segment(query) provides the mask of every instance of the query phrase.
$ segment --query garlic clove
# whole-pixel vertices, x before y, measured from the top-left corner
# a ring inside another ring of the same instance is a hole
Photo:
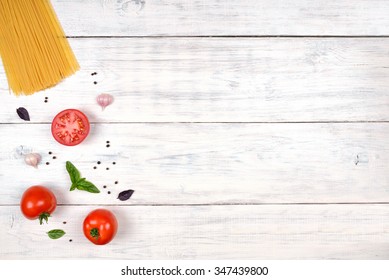
[[[41,160],[41,158],[40,154],[36,153],[28,153],[30,154],[26,154],[24,159],[26,164],[35,167],[36,169]]]
[[[102,111],[103,110],[113,102],[113,96],[109,94],[104,93],[99,95],[98,95],[96,99],[97,103],[102,107]]]

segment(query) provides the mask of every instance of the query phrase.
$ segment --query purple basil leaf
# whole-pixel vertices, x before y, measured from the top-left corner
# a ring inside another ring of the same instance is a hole
[[[122,201],[126,201],[127,200],[131,197],[134,192],[134,190],[130,190],[132,189],[128,190],[127,190],[120,192],[117,198],[118,199]]]
[[[30,119],[28,111],[23,107],[19,107],[16,111],[19,117],[24,120],[26,121],[30,121]]]

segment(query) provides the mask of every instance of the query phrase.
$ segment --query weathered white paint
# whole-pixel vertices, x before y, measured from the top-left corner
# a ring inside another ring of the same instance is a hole
[[[191,35],[389,35],[389,2],[385,0],[335,0],[323,1],[301,0],[290,1],[278,0],[230,0],[226,1],[214,0],[188,1],[174,0],[53,0],[53,4],[67,34],[71,36],[125,36],[174,35],[184,36]]]
[[[53,89],[33,96],[16,98],[8,93],[4,72],[0,71],[0,91],[2,98],[0,105],[0,122],[22,122],[15,113],[16,107],[25,106],[30,112],[32,122],[49,122],[61,109],[76,107],[88,112],[92,122],[212,122],[337,121],[389,121],[389,39],[322,39],[315,38],[301,39],[255,39],[249,38],[165,39],[148,38],[136,39],[83,39],[70,40],[82,67],[80,72]],[[115,98],[114,103],[103,112],[94,99],[101,92],[111,93]],[[44,103],[44,96],[49,97],[49,103]],[[96,71],[97,75],[91,76]]]
[[[0,259],[75,258],[172,259],[388,259],[389,172],[389,123],[369,123],[365,121],[389,121],[388,77],[389,73],[389,38],[190,38],[184,36],[231,36],[242,35],[265,36],[292,35],[327,36],[389,36],[389,1],[370,0],[311,1],[307,0],[285,1],[243,0],[222,1],[80,0],[54,0],[53,4],[68,36],[81,36],[70,40],[82,68],[80,72],[53,89],[28,97],[17,98],[8,94],[4,71],[0,66],[0,136]],[[64,147],[53,141],[49,124],[57,112],[68,107],[83,109],[93,123],[90,137],[79,147]],[[60,205],[48,224],[41,226],[22,217],[18,204],[23,190],[32,184],[44,184],[54,189]],[[118,216],[120,229],[115,240],[107,246],[95,247],[82,236],[81,223],[86,214],[95,207],[111,208]],[[65,160],[73,161],[85,176],[104,191],[97,195],[80,192],[69,192],[69,179],[65,170]],[[21,144],[24,152],[33,151],[43,154],[43,163],[37,170],[25,165],[16,150]],[[95,96],[102,92],[114,94],[115,102],[102,113],[95,103]],[[49,240],[44,232],[54,228],[63,228],[68,234],[60,240]],[[31,123],[19,120],[14,109],[25,106],[31,114]],[[117,193],[130,187],[136,192],[128,202],[116,200]],[[142,36],[146,38],[111,38],[111,36]],[[317,122],[361,122],[357,123],[308,123]],[[86,38],[82,36],[108,36],[106,38]],[[111,148],[104,147],[107,140],[111,141]],[[208,122],[203,124],[178,122]]]
[[[40,226],[38,222],[25,219],[16,206],[1,206],[0,225],[1,259],[25,259],[77,258],[152,259],[338,259],[389,259],[389,205],[300,205],[230,206],[162,206],[158,207],[141,206],[107,207],[116,214],[119,224],[118,236],[109,244],[104,246],[95,246],[84,237],[82,231],[82,223],[85,216],[96,207],[78,206],[59,207],[47,225]],[[54,228],[61,228],[67,233],[62,239],[50,240],[45,233]]]
[[[58,144],[52,137],[49,124],[13,125],[0,125],[0,134],[4,135],[0,149],[0,181],[1,189],[0,204],[18,204],[22,191],[32,184],[42,184],[52,187],[58,195],[59,202],[65,204],[150,204],[257,203],[378,202],[389,202],[389,145],[389,123],[368,123],[350,124],[101,124],[93,125],[91,135],[80,146],[68,147]],[[96,195],[83,192],[69,192],[70,181],[65,168],[65,160],[71,160],[81,171],[84,176],[102,189],[103,193]],[[20,145],[25,145],[25,150],[42,153],[43,161],[37,170],[25,164],[21,158],[15,157],[15,149]],[[129,187],[137,191],[129,202],[121,202],[116,199],[117,193]],[[107,139],[112,147],[105,148]],[[48,156],[50,150],[54,155]],[[54,161],[51,156],[58,157]],[[103,162],[98,166],[97,161]]]

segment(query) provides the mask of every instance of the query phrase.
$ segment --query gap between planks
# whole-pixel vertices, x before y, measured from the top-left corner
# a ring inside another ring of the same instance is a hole
[[[389,202],[308,202],[310,203],[300,202],[302,203],[296,202],[298,203],[190,203],[162,204],[157,204],[153,203],[149,204],[145,203],[129,204],[57,204],[57,206],[84,206],[89,207],[93,206],[112,207],[136,207],[140,206],[145,207],[191,207],[214,206],[302,206],[300,205],[309,206],[332,205],[389,205]],[[0,204],[0,207],[19,206],[19,204]]]
[[[370,123],[389,123],[389,120],[367,121],[361,120],[351,121],[347,121],[344,120],[340,121],[252,121],[248,122],[240,121],[233,122],[235,121],[209,121],[211,122],[202,121],[198,122],[194,121],[193,122],[189,121],[180,121],[176,122],[168,121],[139,122],[127,122],[129,121],[124,122],[112,121],[113,122],[107,121],[91,121],[90,124],[174,124],[233,124],[332,124],[330,123],[339,124],[346,124],[351,123],[349,124]],[[27,123],[15,122],[0,122],[0,125],[11,125],[40,124],[51,124],[51,122],[31,122]]]
[[[365,39],[374,38],[389,38],[389,35],[338,35],[280,35],[200,35],[194,36],[180,35],[164,36],[160,35],[140,36],[142,35],[136,36],[117,36],[101,35],[99,36],[66,36],[66,38],[77,39],[92,39],[96,38],[101,39],[122,39],[133,38],[137,39],[139,38],[168,39],[172,39],[209,38],[270,38],[296,38],[296,39],[300,38],[304,39],[305,38],[340,38],[344,39],[351,38],[349,39],[360,38],[367,38]]]

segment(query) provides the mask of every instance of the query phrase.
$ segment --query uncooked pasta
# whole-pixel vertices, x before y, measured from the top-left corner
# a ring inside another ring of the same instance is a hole
[[[65,78],[73,74],[79,69],[79,65],[70,46],[51,4],[49,0],[0,0],[0,53],[10,89],[17,95],[23,94],[28,95],[41,90],[49,88],[56,85]]]

